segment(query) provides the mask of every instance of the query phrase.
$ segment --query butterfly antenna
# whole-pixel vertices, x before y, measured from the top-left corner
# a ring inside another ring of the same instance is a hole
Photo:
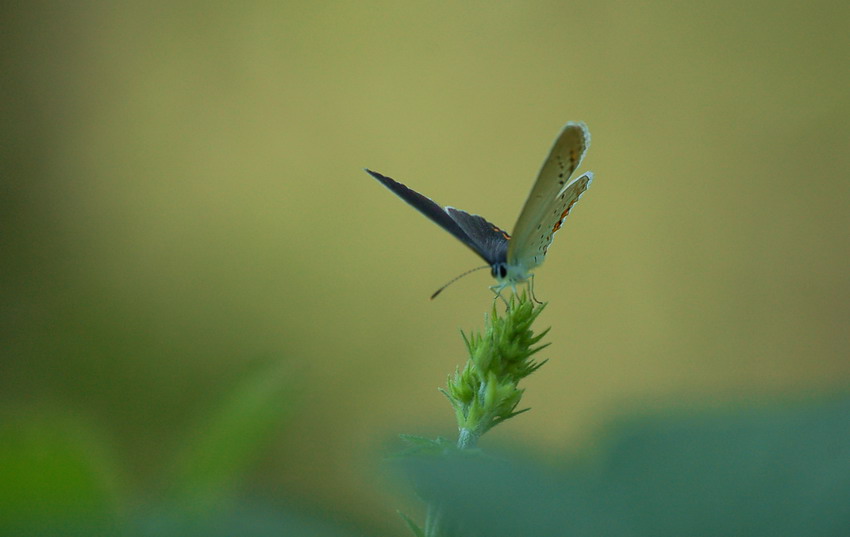
[[[438,296],[443,290],[456,281],[465,276],[471,273],[481,269],[490,268],[490,265],[485,265],[467,271],[457,276],[442,286],[431,295],[430,299],[432,300]]]

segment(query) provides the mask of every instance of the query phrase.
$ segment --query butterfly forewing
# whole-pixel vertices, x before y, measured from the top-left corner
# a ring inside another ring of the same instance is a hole
[[[569,181],[571,175],[579,165],[590,144],[590,137],[588,129],[583,123],[568,122],[557,138],[538,175],[514,228],[508,251],[508,261],[512,263],[521,262],[534,252],[540,242],[538,238],[541,231],[550,221],[553,227],[555,223],[546,213]]]
[[[529,271],[542,264],[548,249],[553,240],[555,234],[559,229],[575,204],[587,189],[592,181],[593,173],[587,172],[570,183],[554,198],[545,211],[545,217],[536,228],[536,232],[520,247],[515,249],[513,262],[520,264],[525,271]]]
[[[451,208],[445,209],[429,198],[382,174],[366,169],[366,171],[390,190],[470,248],[490,264],[499,261],[504,261],[506,246],[497,244],[504,233],[496,227],[477,215],[470,215],[466,212]],[[448,210],[453,211],[453,215],[449,214]],[[506,242],[507,238],[501,239]],[[479,219],[482,223],[475,221]]]

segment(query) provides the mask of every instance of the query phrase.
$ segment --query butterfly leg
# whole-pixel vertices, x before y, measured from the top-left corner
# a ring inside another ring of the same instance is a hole
[[[544,304],[535,297],[533,286],[534,276],[533,274],[529,277],[528,282],[528,286],[531,297],[534,302],[538,304]]]
[[[497,284],[489,287],[489,288],[494,294],[494,303],[497,299],[501,299],[505,304],[507,309],[509,309],[509,302],[502,295],[502,290],[506,287],[502,284]]]

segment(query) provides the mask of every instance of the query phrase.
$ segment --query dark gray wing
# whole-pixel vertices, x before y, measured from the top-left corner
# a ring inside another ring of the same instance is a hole
[[[479,215],[473,215],[461,210],[451,207],[446,207],[445,212],[463,229],[475,246],[473,247],[491,266],[506,261],[510,236],[505,232]]]
[[[507,244],[507,239],[503,238],[504,246],[499,246],[497,237],[504,237],[503,232],[479,216],[473,215],[454,209],[448,209],[452,215],[435,202],[400,183],[379,173],[366,169],[365,171],[371,175],[398,196],[466,245],[491,265],[506,258]]]

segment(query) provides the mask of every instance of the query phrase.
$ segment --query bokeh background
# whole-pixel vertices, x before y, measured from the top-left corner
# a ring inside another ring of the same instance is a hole
[[[202,492],[224,487],[284,511],[377,535],[405,532],[394,510],[417,505],[400,484],[388,486],[378,461],[397,433],[454,436],[452,412],[437,388],[465,357],[459,330],[477,329],[492,302],[486,270],[466,277],[430,303],[430,292],[480,260],[365,174],[364,166],[390,175],[440,202],[475,212],[510,230],[554,135],[568,119],[586,121],[594,138],[582,169],[594,170],[597,179],[564,225],[535,281],[538,296],[549,302],[538,327],[552,326],[546,366],[527,381],[526,405],[534,409],[488,434],[483,446],[511,444],[553,460],[593,448],[597,432],[616,416],[652,411],[761,406],[830,397],[845,392],[850,380],[850,180],[850,3],[778,1],[702,3],[624,2],[47,2],[2,5],[1,323],[0,402],[3,421],[8,505],[71,514],[109,504],[126,515],[172,493],[174,472]],[[239,439],[224,463],[205,462],[204,443],[217,435]],[[261,424],[240,434],[242,409]],[[213,475],[222,464],[238,469],[238,478]]]

